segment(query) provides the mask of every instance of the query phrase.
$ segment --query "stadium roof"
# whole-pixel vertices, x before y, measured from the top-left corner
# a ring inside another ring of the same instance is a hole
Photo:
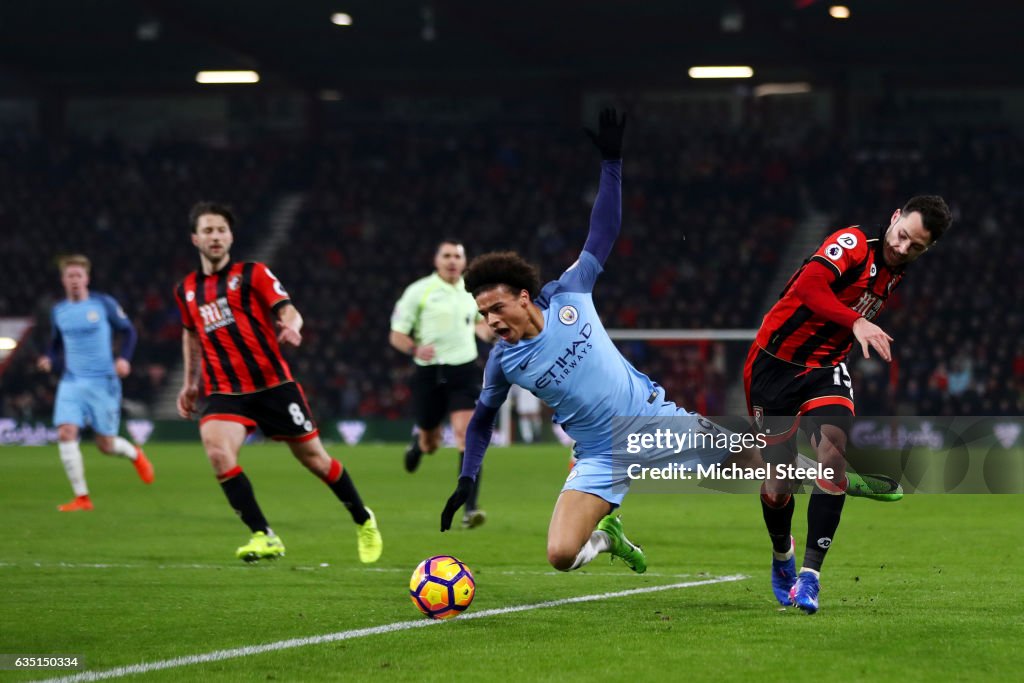
[[[876,72],[897,85],[902,81],[953,84],[1021,84],[1024,53],[1014,47],[1024,20],[1024,2],[1005,1],[849,0],[850,20],[831,19],[828,2],[816,0],[518,0],[511,2],[478,0],[37,0],[0,3],[0,94],[51,92],[74,94],[194,91],[196,71],[214,68],[256,69],[262,74],[264,87],[473,91],[516,86],[582,87],[679,84],[687,81],[686,68],[700,64],[749,64],[764,77],[840,82],[859,72]],[[336,26],[329,20],[336,11],[350,14],[352,26]]]

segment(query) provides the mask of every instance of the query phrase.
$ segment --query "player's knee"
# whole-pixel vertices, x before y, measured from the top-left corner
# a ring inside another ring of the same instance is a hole
[[[762,489],[761,498],[770,508],[778,509],[788,504],[792,494],[788,492],[768,492]]]
[[[107,436],[96,436],[96,442],[97,446],[102,453],[109,455],[114,453],[114,438]]]
[[[58,426],[58,440],[62,442],[70,442],[78,440],[78,430],[77,426],[69,424],[63,424]]]
[[[575,562],[576,558],[579,553],[579,549],[572,549],[560,544],[548,543],[547,556],[550,565],[557,570],[562,571],[569,571]]]
[[[211,443],[206,445],[206,450],[209,461],[218,474],[229,471],[237,465],[237,458],[235,453],[229,448],[221,444]]]

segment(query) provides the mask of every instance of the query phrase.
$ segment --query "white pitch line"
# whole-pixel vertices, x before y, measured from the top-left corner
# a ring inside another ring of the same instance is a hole
[[[321,644],[438,625],[446,622],[423,619],[422,620],[398,622],[385,625],[302,638],[291,639],[269,643],[204,653],[92,672],[88,671],[68,676],[41,680],[34,683],[74,683],[102,680],[140,674],[192,665],[244,657],[282,650]],[[527,611],[677,589],[695,587],[743,580],[749,577],[742,575],[731,575],[700,580],[573,597],[531,604],[485,610],[460,616],[455,621],[462,621]]]

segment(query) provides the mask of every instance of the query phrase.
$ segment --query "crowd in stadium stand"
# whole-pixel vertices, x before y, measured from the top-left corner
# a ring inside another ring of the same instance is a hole
[[[391,308],[407,283],[430,272],[436,242],[448,235],[464,241],[469,257],[494,249],[516,249],[540,266],[542,280],[554,279],[576,259],[588,231],[590,209],[599,176],[599,159],[582,135],[566,137],[563,130],[511,129],[459,138],[458,131],[360,131],[358,139],[319,150],[315,183],[294,236],[275,262],[307,319],[307,336],[317,340],[297,353],[297,373],[307,381],[314,405],[327,406],[334,414],[395,417],[405,415],[411,362],[385,346]],[[594,296],[606,326],[661,328],[734,327],[748,325],[761,302],[762,280],[770,276],[799,214],[799,200],[787,178],[789,170],[756,136],[662,133],[644,133],[631,137],[624,182],[624,227]],[[715,373],[680,372],[688,357],[701,350],[686,346],[653,355],[645,344],[632,344],[627,351],[639,365],[666,384],[668,394],[693,406],[704,388],[693,379]],[[724,389],[710,392],[721,406]]]
[[[280,168],[280,153],[269,146],[221,150],[184,142],[156,142],[145,151],[133,150],[112,140],[100,142],[69,141],[55,146],[28,138],[6,139],[0,161],[0,245],[6,285],[0,291],[0,316],[33,317],[38,323],[28,343],[17,350],[1,376],[0,415],[28,420],[49,420],[57,378],[36,373],[34,360],[48,347],[50,307],[64,296],[56,263],[60,254],[83,253],[92,261],[90,290],[108,293],[120,302],[137,328],[139,340],[131,375],[123,382],[128,414],[143,412],[181,361],[181,327],[172,292],[174,284],[198,263],[189,239],[187,211],[195,199],[212,195],[253,209],[252,216],[265,207]]]
[[[877,230],[910,194],[937,193],[949,198],[954,212],[953,230],[913,265],[878,323],[894,337],[894,362],[890,368],[876,360],[854,363],[859,414],[980,415],[1009,415],[1024,412],[1024,316],[1018,301],[1024,289],[1024,273],[1016,264],[1024,263],[1024,246],[1016,236],[1016,218],[1024,207],[1024,142],[1003,129],[943,130],[923,129],[892,129],[868,135],[856,146],[842,152],[830,174],[819,176],[815,203],[842,221],[872,221]]]
[[[598,176],[598,158],[579,131],[540,125],[490,126],[367,124],[326,144],[302,146],[279,143],[222,149],[166,141],[139,152],[113,142],[52,146],[29,140],[13,141],[0,163],[0,241],[7,287],[0,291],[0,316],[35,316],[43,324],[3,371],[0,416],[48,421],[56,378],[43,379],[32,367],[47,339],[49,305],[62,295],[54,260],[58,253],[82,251],[94,261],[92,288],[112,294],[123,304],[141,333],[132,376],[125,384],[125,397],[144,410],[164,384],[179,383],[180,327],[171,289],[197,262],[184,215],[198,198],[216,198],[234,204],[241,215],[234,253],[241,258],[265,232],[266,212],[286,189],[304,189],[307,199],[287,242],[269,261],[306,319],[304,345],[288,355],[321,417],[408,417],[410,362],[386,345],[391,308],[406,284],[430,271],[434,247],[443,236],[462,239],[470,257],[491,249],[516,249],[540,265],[542,280],[556,278],[582,247]],[[756,328],[781,255],[809,202],[832,218],[829,228],[862,221],[866,232],[880,229],[894,209],[915,192],[945,194],[957,214],[949,236],[914,266],[879,322],[896,340],[892,367],[875,360],[852,362],[859,414],[1020,414],[1024,387],[1024,347],[1017,293],[1023,291],[1024,246],[1013,238],[1014,217],[1020,215],[1024,146],[1006,132],[979,130],[933,136],[926,132],[866,136],[855,145],[812,130],[785,138],[732,129],[690,129],[657,112],[630,130],[624,179],[623,230],[594,296],[607,327],[674,328]],[[664,384],[673,400],[708,414],[720,414],[738,366],[724,345],[626,343],[623,350],[642,369]]]

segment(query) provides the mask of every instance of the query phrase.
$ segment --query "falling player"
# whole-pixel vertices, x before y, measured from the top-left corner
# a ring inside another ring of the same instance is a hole
[[[548,530],[547,555],[551,566],[564,571],[578,569],[602,552],[610,552],[639,574],[646,570],[647,560],[642,550],[625,537],[620,520],[610,514],[623,500],[628,483],[625,472],[613,465],[613,422],[616,416],[636,416],[638,424],[649,425],[670,416],[698,431],[717,430],[707,419],[678,407],[665,399],[664,390],[630,365],[612,343],[597,314],[591,293],[619,232],[621,220],[621,150],[625,121],[611,109],[601,113],[598,133],[588,132],[603,157],[599,191],[591,215],[589,234],[578,259],[557,279],[540,288],[536,270],[515,252],[490,253],[475,259],[465,275],[466,288],[473,293],[480,313],[499,339],[490,355],[485,370],[484,387],[467,430],[465,461],[457,486],[441,516],[441,531],[449,529],[454,515],[469,496],[493,430],[495,416],[513,384],[528,388],[555,411],[554,418],[576,442],[577,460],[558,498]],[[689,448],[678,459],[691,463],[719,463],[731,455],[719,449]],[[757,448],[747,448],[731,457],[741,466],[764,466]]]

